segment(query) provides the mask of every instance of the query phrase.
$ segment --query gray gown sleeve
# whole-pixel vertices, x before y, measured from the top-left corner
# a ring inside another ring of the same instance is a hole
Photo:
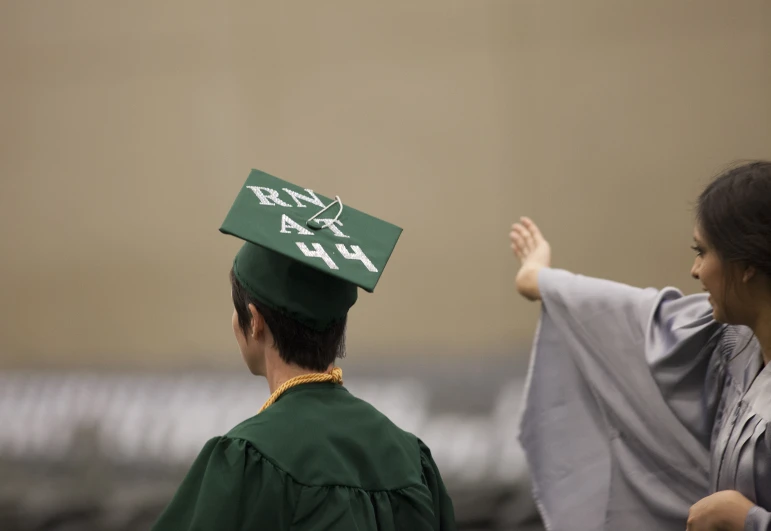
[[[750,511],[745,522],[745,526],[744,531],[771,531],[771,513],[756,505]]]
[[[645,354],[648,365],[664,399],[676,417],[691,434],[706,448],[710,447],[713,424],[724,384],[725,370],[723,359],[726,350],[731,350],[722,333],[725,328],[713,320],[711,307],[704,295],[682,297],[676,290],[667,290],[651,315],[646,328]]]
[[[708,371],[711,342],[718,329],[704,296],[685,297],[676,289],[642,289],[547,268],[538,275],[543,304],[531,358],[520,437],[529,464],[537,504],[548,529],[578,531],[655,529],[683,531],[689,507],[708,493],[709,458],[704,423],[690,400],[701,402],[703,379]]]

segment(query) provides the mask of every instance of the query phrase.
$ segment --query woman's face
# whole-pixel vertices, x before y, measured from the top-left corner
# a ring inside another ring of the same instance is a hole
[[[742,317],[742,306],[738,302],[739,298],[735,290],[730,287],[727,280],[729,273],[735,273],[729,265],[724,263],[697,226],[694,231],[694,250],[697,254],[691,273],[693,277],[701,282],[703,290],[709,293],[709,301],[713,309],[713,317],[717,322],[732,324],[741,324]]]

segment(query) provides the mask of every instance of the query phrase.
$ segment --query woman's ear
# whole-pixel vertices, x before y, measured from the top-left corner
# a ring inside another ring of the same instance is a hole
[[[264,318],[261,313],[257,310],[254,304],[249,304],[248,307],[251,316],[251,320],[250,333],[251,337],[256,340],[264,333],[265,326],[265,322]]]
[[[752,266],[747,266],[744,271],[742,278],[742,283],[747,283],[756,276],[756,268]]]

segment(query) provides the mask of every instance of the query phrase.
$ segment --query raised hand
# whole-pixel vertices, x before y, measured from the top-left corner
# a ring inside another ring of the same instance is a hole
[[[549,244],[542,235],[536,224],[529,217],[522,217],[518,223],[514,223],[510,233],[511,247],[521,264],[515,280],[517,291],[528,300],[539,300],[541,295],[538,286],[538,273],[542,268],[551,266],[551,249]]]

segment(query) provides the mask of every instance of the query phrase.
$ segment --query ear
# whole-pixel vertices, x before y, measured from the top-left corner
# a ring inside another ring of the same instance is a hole
[[[261,313],[257,310],[254,304],[249,304],[248,309],[251,315],[251,321],[250,334],[252,338],[256,340],[264,333],[265,327],[265,322],[264,318]]]
[[[742,278],[742,282],[745,283],[749,282],[750,280],[754,278],[757,272],[756,268],[752,266],[747,266],[744,271]]]

